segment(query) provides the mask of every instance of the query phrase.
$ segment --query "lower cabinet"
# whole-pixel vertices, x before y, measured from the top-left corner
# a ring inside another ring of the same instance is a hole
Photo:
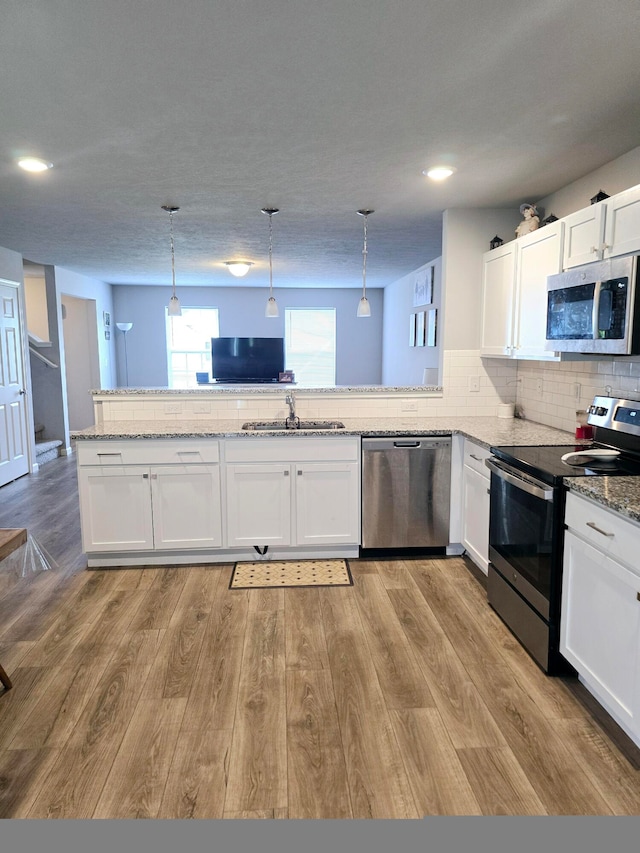
[[[279,440],[274,438],[266,441],[228,441],[226,448],[227,547],[248,546],[298,546],[358,544],[360,540],[360,486],[359,439],[346,438],[338,439],[290,438]],[[254,461],[265,456],[273,461]]]
[[[220,465],[206,460],[218,459],[218,445],[203,445],[200,449],[178,442],[95,442],[90,447],[78,446],[78,471],[83,547],[87,553],[106,552],[155,551],[191,548],[216,548],[222,545]],[[165,459],[169,464],[134,464],[137,460],[150,462]]]
[[[485,459],[491,455],[489,450],[465,438],[462,488],[463,494],[463,510],[462,543],[469,556],[486,575],[488,573],[489,511],[490,500],[489,496],[490,474],[484,463]]]
[[[260,438],[184,440],[95,440],[78,442],[77,457],[83,547],[91,565],[136,565],[190,562],[194,550],[202,560],[218,562],[253,555],[253,548],[268,546],[308,556],[357,555],[360,541],[360,438],[351,436],[321,438],[294,436],[285,438]]]
[[[576,669],[584,684],[636,744],[640,746],[640,571],[637,567],[637,544],[640,526],[570,492],[567,497],[565,549],[564,554],[560,651]]]

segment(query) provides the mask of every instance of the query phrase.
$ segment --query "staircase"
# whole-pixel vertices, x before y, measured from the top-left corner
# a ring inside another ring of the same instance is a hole
[[[59,449],[63,443],[61,440],[43,440],[44,426],[40,425],[35,425],[35,436],[36,458],[36,464],[41,465],[58,457],[59,455]]]

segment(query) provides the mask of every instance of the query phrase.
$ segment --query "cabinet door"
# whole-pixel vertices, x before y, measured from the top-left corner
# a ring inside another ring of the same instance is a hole
[[[359,487],[359,468],[357,463],[298,463],[294,465],[296,494],[296,544],[303,545],[342,543],[358,544],[360,540]]]
[[[227,543],[229,547],[240,546],[291,545],[291,477],[290,465],[285,463],[267,464],[227,464],[226,496],[227,516]]]
[[[601,259],[604,236],[605,207],[603,201],[578,211],[564,218],[563,270]]]
[[[463,468],[463,534],[462,543],[473,561],[484,573],[488,574],[489,508],[490,501],[489,492],[489,478],[465,464]]]
[[[182,548],[217,547],[221,546],[220,476],[218,465],[155,466],[151,470],[151,487],[153,518],[154,542],[156,550]]]
[[[515,241],[483,255],[483,280],[481,334],[481,354],[485,356],[498,356],[503,357],[512,355],[513,337],[514,290],[515,255]]]
[[[637,186],[614,196],[604,202],[606,213],[604,258],[640,251],[640,186]]]
[[[566,535],[564,557],[560,651],[577,670],[589,688],[609,712],[637,742],[640,735],[639,671],[640,657],[640,578],[599,549],[577,537],[569,530]]]
[[[116,466],[110,467],[88,466],[78,468],[83,548],[85,552],[124,551],[149,550],[153,548],[153,533],[149,468],[141,466]]]
[[[518,240],[516,247],[516,281],[515,332],[514,337],[516,357],[542,360],[558,359],[557,353],[545,349],[547,306],[547,276],[560,272],[562,261],[562,243],[563,223],[559,221],[548,225]]]

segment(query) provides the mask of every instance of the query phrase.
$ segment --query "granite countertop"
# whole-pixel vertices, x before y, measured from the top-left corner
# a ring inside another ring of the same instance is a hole
[[[76,440],[119,439],[195,438],[208,437],[242,437],[248,440],[273,436],[294,438],[305,436],[334,436],[355,435],[360,436],[431,435],[461,434],[488,448],[493,445],[544,445],[565,444],[573,441],[573,434],[522,419],[503,419],[495,417],[452,417],[448,418],[342,418],[345,428],[336,431],[292,430],[254,431],[242,430],[242,420],[222,420],[110,421],[71,433],[71,438]]]
[[[640,522],[640,477],[631,476],[627,477],[598,476],[600,477],[581,477],[565,478],[566,485],[574,492],[584,496],[636,522]]]

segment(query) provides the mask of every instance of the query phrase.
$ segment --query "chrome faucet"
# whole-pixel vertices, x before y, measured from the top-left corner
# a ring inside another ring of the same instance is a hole
[[[289,408],[289,414],[286,420],[287,426],[295,426],[297,418],[296,419],[295,404],[295,397],[293,392],[289,392],[285,397],[285,401]]]

